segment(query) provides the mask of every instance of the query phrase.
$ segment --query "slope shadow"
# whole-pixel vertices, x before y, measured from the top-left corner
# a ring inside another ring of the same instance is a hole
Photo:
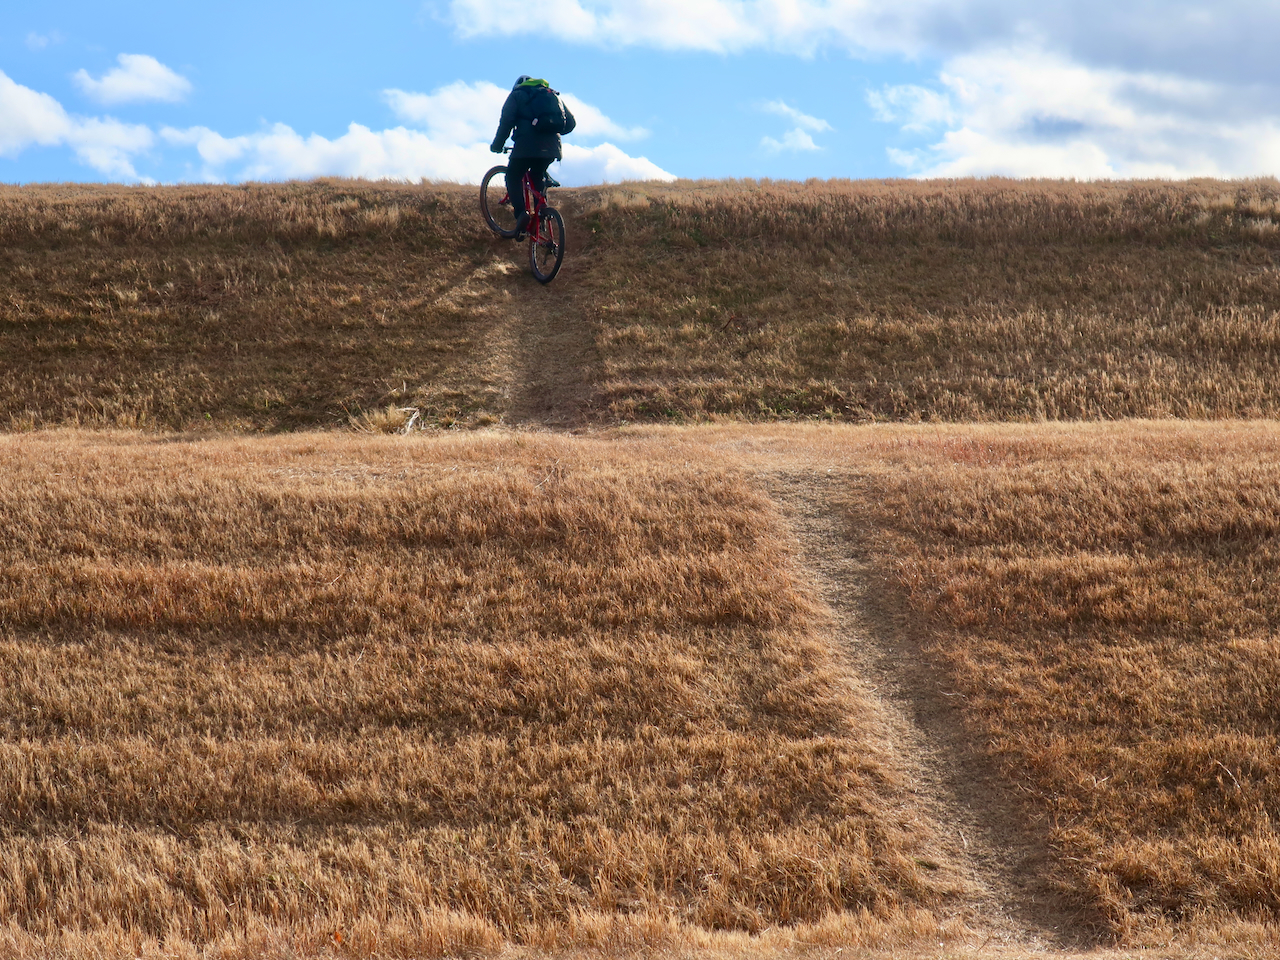
[[[546,285],[538,283],[529,272],[527,243],[518,244],[511,252],[521,268],[508,274],[507,285],[510,296],[510,325],[506,332],[511,352],[510,391],[505,420],[511,425],[556,430],[570,430],[600,421],[605,413],[600,395],[604,367],[596,342],[596,330],[581,306],[574,281],[590,268],[590,258],[584,244],[576,238],[578,223],[572,215],[571,209],[560,208],[566,222],[566,251],[563,265],[557,277]]]

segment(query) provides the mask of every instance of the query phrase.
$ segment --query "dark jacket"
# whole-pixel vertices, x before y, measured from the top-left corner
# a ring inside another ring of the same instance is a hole
[[[497,132],[491,148],[495,153],[500,151],[508,136],[513,136],[514,146],[510,155],[512,159],[532,158],[558,160],[562,158],[560,134],[540,131],[533,124],[534,117],[529,106],[535,95],[533,86],[521,85],[513,89],[504,103]],[[568,106],[563,105],[567,121],[566,133],[571,132],[577,124]]]

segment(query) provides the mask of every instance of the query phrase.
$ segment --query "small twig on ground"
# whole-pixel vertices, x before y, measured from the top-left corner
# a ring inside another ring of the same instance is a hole
[[[1242,790],[1241,785],[1233,772],[1220,761],[1216,760],[1213,762],[1228,774],[1238,791]]]

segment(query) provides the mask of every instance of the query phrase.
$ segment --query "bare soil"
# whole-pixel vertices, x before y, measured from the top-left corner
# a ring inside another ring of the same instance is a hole
[[[820,598],[830,610],[837,647],[847,655],[871,702],[879,704],[892,755],[901,759],[910,777],[912,798],[922,819],[938,826],[938,847],[948,859],[939,868],[956,873],[967,893],[953,908],[953,915],[993,945],[1039,949],[1085,949],[1100,945],[1100,923],[1065,900],[1048,880],[1050,859],[1041,824],[1034,823],[990,762],[976,751],[956,709],[955,696],[913,637],[910,626],[885,598],[848,518],[849,477],[799,470],[763,475],[760,481],[792,526],[799,555]]]
[[[505,401],[503,420],[516,427],[574,430],[599,419],[598,387],[601,362],[592,325],[574,304],[569,288],[574,272],[582,267],[574,261],[582,253],[570,230],[567,240],[566,260],[558,277],[546,286],[535,282],[528,271],[527,244],[495,239],[495,252],[507,274],[504,316],[491,335],[495,342],[489,356],[507,361],[503,372]]]

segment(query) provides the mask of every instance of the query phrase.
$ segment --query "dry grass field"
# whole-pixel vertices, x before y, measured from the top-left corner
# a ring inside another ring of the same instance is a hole
[[[562,280],[543,290],[523,272],[520,248],[494,239],[479,221],[474,188],[332,181],[229,187],[0,187],[0,352],[0,424],[12,430],[52,425],[272,431],[360,422],[387,430],[403,424],[466,425],[544,421],[519,395],[549,362],[563,365],[552,380],[573,381],[578,422],[801,419],[930,421],[1273,417],[1279,415],[1280,187],[1275,181],[1089,184],[990,180],[941,182],[687,183],[559,190],[572,244]],[[572,331],[547,357],[528,358],[518,343]]]
[[[1280,414],[1280,270],[1280,184],[1273,180],[1243,183],[1054,183],[989,180],[940,182],[713,183],[607,189],[583,198],[579,232],[590,229],[590,255],[579,279],[582,308],[596,319],[602,364],[601,407],[626,420],[707,418],[962,421],[1270,417]]]
[[[0,187],[0,958],[505,957],[819,958],[880,957],[1267,957],[1280,953],[1280,426],[1279,186],[1275,181],[1081,184],[994,181],[937,183],[678,183],[560,191],[573,245],[557,282],[543,289],[521,271],[519,249],[485,235],[471,188],[346,182],[174,188]]]
[[[859,490],[851,522],[874,529],[886,574],[901,588],[921,648],[940,665],[974,743],[984,743],[1047,831],[1060,884],[1101,915],[1121,937],[1150,937],[1168,929],[1233,918],[1274,925],[1280,917],[1280,530],[1280,436],[1275,429],[1199,429],[1168,431],[1130,428],[1116,432],[959,434],[907,439],[897,464]]]
[[[0,956],[406,956],[584,951],[613,955],[830,956],[858,947],[879,955],[1027,956],[1054,941],[993,939],[943,823],[884,715],[887,679],[861,675],[829,621],[763,478],[834,480],[837,548],[871,558],[870,616],[856,642],[929,667],[916,697],[946,702],[969,753],[1003,780],[1008,803],[1048,850],[1042,869],[1079,929],[1058,931],[1066,942],[1115,940],[1165,956],[1263,956],[1277,944],[1276,721],[1274,503],[1280,434],[1273,425],[702,427],[572,437],[499,433],[378,438],[345,432],[258,439],[41,432],[0,438],[0,625],[0,918]],[[1008,822],[995,805],[987,816],[991,845]]]
[[[752,932],[807,923],[819,931],[910,925],[912,911],[943,903],[959,889],[928,851],[929,829],[906,809],[902,779],[830,643],[770,506],[739,477],[554,439],[364,440],[345,434],[192,442],[54,432],[0,439],[0,793],[0,951],[38,957],[58,944],[74,951],[216,948],[253,956],[263,943],[302,935],[309,950],[345,942],[350,955],[420,955],[517,943],[548,947],[622,935],[682,943],[679,930]]]
[[[11,430],[59,424],[158,429],[280,430],[341,424],[412,404],[427,422],[486,417],[496,392],[479,369],[476,325],[495,304],[478,304],[469,287],[506,267],[492,262],[490,247],[477,229],[474,190],[321,182],[232,187],[129,188],[101,186],[0,187],[0,351],[7,360],[0,372],[0,424]]]

